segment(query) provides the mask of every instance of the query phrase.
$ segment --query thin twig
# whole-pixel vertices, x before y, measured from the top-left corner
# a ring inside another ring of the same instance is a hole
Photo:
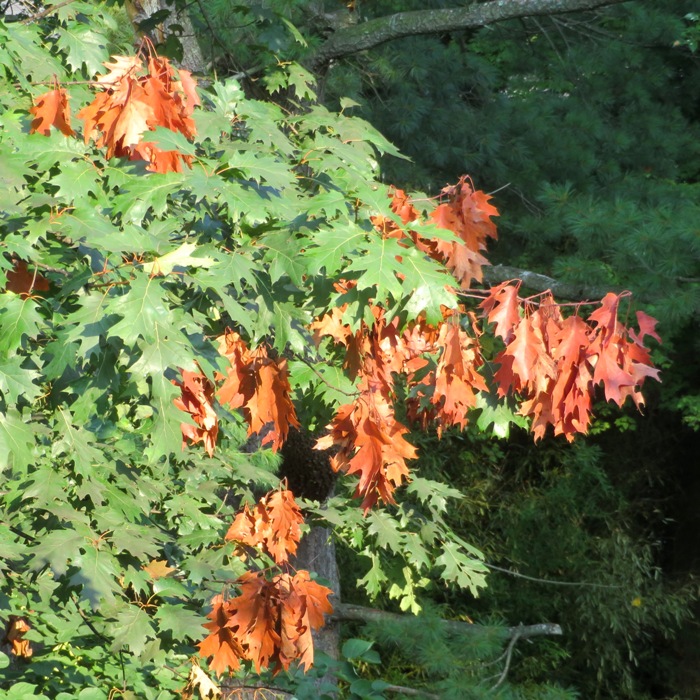
[[[45,17],[57,10],[65,6],[70,4],[76,0],[63,0],[63,1],[49,7],[36,14],[24,19],[21,23],[25,25],[29,24]]]
[[[290,353],[297,359],[301,361],[305,364],[330,388],[346,396],[356,398],[359,392],[348,392],[332,384],[312,365],[310,361],[293,351]]]
[[[553,585],[565,586],[588,587],[610,589],[619,589],[624,587],[621,585],[603,584],[588,582],[581,582],[561,581],[539,578],[526,575],[485,562],[483,562],[486,567],[519,578],[539,583],[543,583]]]
[[[496,683],[492,686],[491,691],[496,690],[503,682],[507,676],[512,659],[512,653],[516,643],[520,636],[519,632],[516,632],[513,636],[508,645],[506,653],[506,662],[502,673],[500,677]]]
[[[401,693],[405,695],[426,697],[432,700],[439,700],[441,696],[420,689],[416,689],[392,684],[383,687],[384,691]]]

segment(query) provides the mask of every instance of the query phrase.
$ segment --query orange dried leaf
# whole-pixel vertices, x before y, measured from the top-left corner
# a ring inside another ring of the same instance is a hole
[[[218,434],[218,418],[213,407],[214,393],[214,386],[202,373],[182,370],[182,382],[172,382],[181,389],[181,396],[173,401],[176,407],[190,414],[195,424],[181,422],[181,429],[183,437],[183,450],[188,440],[194,444],[202,442],[209,456],[213,456]]]
[[[410,431],[395,419],[391,403],[383,396],[367,387],[353,404],[345,404],[339,408],[326,436],[317,441],[316,449],[327,449],[333,446],[340,448],[330,463],[336,471],[340,470],[360,476],[354,496],[363,498],[362,507],[366,512],[380,500],[393,504],[393,491],[407,479],[409,471],[405,461],[417,457],[416,449],[402,437]]]
[[[480,304],[480,308],[486,313],[488,322],[496,324],[495,334],[500,337],[506,342],[510,342],[514,326],[520,321],[518,292],[520,287],[520,280],[513,284],[508,281],[490,289],[488,297]]]
[[[210,634],[198,645],[200,655],[204,658],[213,657],[209,667],[219,675],[230,669],[233,673],[240,668],[240,660],[244,658],[244,650],[233,631],[227,625],[231,617],[230,602],[224,602],[223,596],[215,596],[212,600],[213,609],[206,617],[212,621],[202,626],[210,630]]]
[[[8,646],[11,655],[19,658],[28,659],[33,656],[33,651],[30,641],[24,638],[24,635],[32,629],[26,618],[14,615],[10,615],[5,628],[1,646]]]
[[[295,555],[301,536],[300,526],[304,520],[301,510],[297,504],[291,491],[283,489],[267,493],[251,511],[246,505],[243,511],[237,514],[225,537],[227,541],[238,541],[253,547],[261,546],[278,564],[287,562],[290,556]]]
[[[486,383],[477,370],[483,363],[477,341],[462,330],[457,324],[447,322],[442,324],[436,345],[443,350],[434,374],[434,389],[431,401],[435,408],[439,435],[444,426],[460,426],[463,430],[467,424],[467,412],[476,406],[476,391],[489,391]]]
[[[249,426],[248,436],[266,431],[261,445],[269,444],[274,451],[279,450],[287,437],[290,427],[300,427],[292,401],[286,359],[275,359],[268,356],[267,346],[261,345],[252,352],[237,333],[229,332],[219,338],[219,351],[230,360],[231,365],[227,370],[227,377],[218,376],[225,379],[218,392],[219,400],[233,409],[240,408]]]
[[[67,136],[71,136],[75,133],[70,125],[70,112],[68,102],[69,97],[64,88],[57,88],[43,94],[36,98],[34,106],[28,111],[35,116],[30,126],[30,133],[38,132],[46,136],[50,136],[50,129],[52,125]]]

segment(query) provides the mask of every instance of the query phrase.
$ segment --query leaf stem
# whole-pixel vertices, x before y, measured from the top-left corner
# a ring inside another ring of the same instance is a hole
[[[346,391],[332,384],[312,365],[310,361],[293,351],[291,351],[292,356],[304,363],[330,388],[346,396],[354,398],[359,396],[360,391],[350,392]]]

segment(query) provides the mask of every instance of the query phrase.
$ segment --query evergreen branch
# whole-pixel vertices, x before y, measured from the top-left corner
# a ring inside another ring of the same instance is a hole
[[[387,42],[409,36],[423,35],[482,27],[501,21],[531,16],[551,15],[589,10],[608,5],[617,4],[625,0],[491,0],[483,3],[473,3],[463,7],[402,12],[337,29],[310,59],[311,68],[318,69],[335,59],[375,47]]]
[[[404,620],[406,616],[399,614],[352,604],[336,603],[334,607],[334,611],[329,617],[334,620],[357,621],[367,623],[384,623]],[[554,623],[539,623],[531,625],[505,628],[506,638],[513,639],[517,634],[517,638],[527,638],[545,635],[563,635],[561,625]],[[459,634],[470,633],[477,634],[486,634],[497,628],[453,620],[442,620],[442,623],[448,631]]]
[[[495,285],[511,279],[520,279],[525,286],[538,292],[550,291],[557,297],[575,301],[584,301],[592,299],[600,300],[609,292],[619,292],[613,287],[598,287],[594,285],[576,284],[563,282],[545,275],[522,269],[503,265],[483,266],[484,281],[490,285]]]

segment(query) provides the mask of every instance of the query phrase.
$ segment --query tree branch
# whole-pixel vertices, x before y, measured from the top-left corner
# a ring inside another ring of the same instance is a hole
[[[406,616],[398,614],[352,604],[336,603],[331,618],[338,620],[381,623],[382,622],[404,620]],[[541,623],[532,625],[510,627],[506,629],[506,639],[519,639],[545,635],[563,635],[560,625],[553,623]],[[483,633],[490,628],[460,621],[442,620],[448,630],[457,633],[471,633],[478,634]]]
[[[604,288],[593,285],[573,284],[563,282],[545,275],[522,269],[503,265],[482,267],[484,281],[491,286],[512,279],[521,279],[524,286],[537,292],[542,292],[550,290],[555,297],[572,301],[600,300],[609,292],[621,291],[609,286]]]
[[[505,20],[530,16],[558,14],[589,10],[603,6],[621,3],[626,0],[491,0],[483,3],[473,3],[465,7],[401,12],[339,29],[322,45],[310,61],[312,69],[318,69],[332,60],[375,47],[389,41],[405,37],[481,27]]]

